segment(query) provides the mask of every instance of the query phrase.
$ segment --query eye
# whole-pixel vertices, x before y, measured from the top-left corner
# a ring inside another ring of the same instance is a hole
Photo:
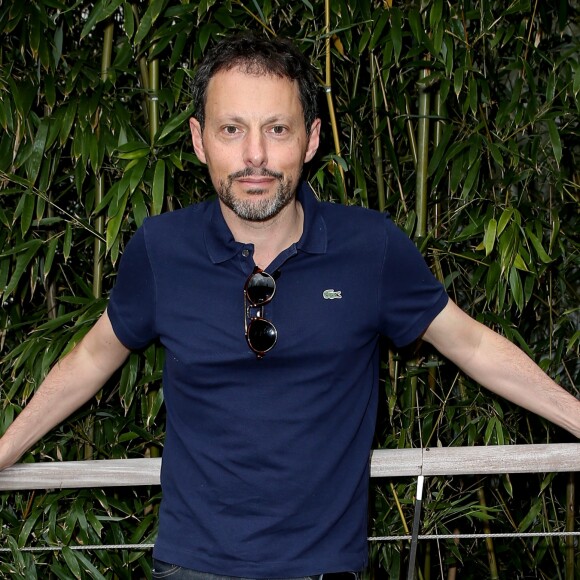
[[[228,125],[222,128],[223,132],[228,135],[234,135],[238,133],[239,131],[238,127],[237,127],[233,125]]]
[[[286,134],[288,130],[286,126],[280,125],[275,125],[271,127],[270,132],[274,134],[275,135],[284,135]]]

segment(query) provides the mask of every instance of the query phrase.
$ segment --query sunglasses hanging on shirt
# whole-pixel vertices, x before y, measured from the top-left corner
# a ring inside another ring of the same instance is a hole
[[[263,317],[263,306],[267,304],[273,299],[276,289],[276,283],[273,276],[256,266],[244,285],[245,337],[250,348],[256,354],[257,358],[261,358],[274,347],[277,341],[277,330],[273,323]],[[258,309],[254,316],[251,312],[252,308]]]

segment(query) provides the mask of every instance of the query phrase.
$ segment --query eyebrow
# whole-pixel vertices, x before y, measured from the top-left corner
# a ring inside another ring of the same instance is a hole
[[[265,119],[262,124],[266,125],[282,123],[287,123],[293,119],[293,117],[288,115],[282,114],[275,114]],[[217,122],[220,124],[225,123],[246,124],[247,121],[246,118],[236,115],[228,116],[230,115],[225,115],[217,118]]]

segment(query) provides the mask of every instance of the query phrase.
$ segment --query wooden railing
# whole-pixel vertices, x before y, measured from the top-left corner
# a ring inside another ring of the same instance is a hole
[[[520,445],[374,450],[371,455],[371,477],[434,476],[448,476],[464,474],[488,474],[580,471],[580,443],[562,444]],[[11,490],[124,486],[159,485],[161,459],[135,459],[103,460],[23,464],[18,464],[0,473],[0,491]]]

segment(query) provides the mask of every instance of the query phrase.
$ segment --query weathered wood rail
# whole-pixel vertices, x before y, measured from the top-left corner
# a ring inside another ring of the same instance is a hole
[[[457,475],[580,471],[580,443],[563,444],[519,445],[374,450],[371,455],[371,477],[436,476],[448,476]],[[13,490],[50,489],[154,485],[159,485],[161,459],[134,459],[104,460],[22,464],[18,464],[0,473],[0,491]]]

